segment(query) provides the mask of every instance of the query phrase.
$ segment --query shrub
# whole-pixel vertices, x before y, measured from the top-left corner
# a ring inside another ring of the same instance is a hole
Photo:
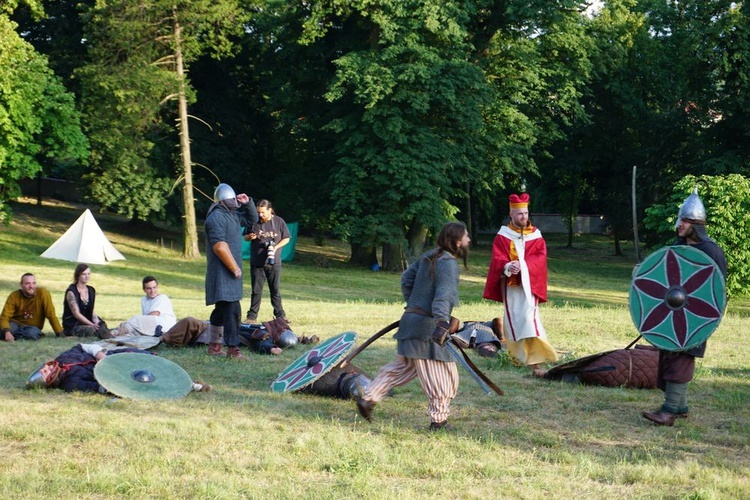
[[[675,184],[668,200],[664,203],[655,205],[646,209],[645,227],[657,233],[664,244],[670,244],[674,237],[674,227],[680,206],[696,185],[707,212],[707,232],[722,248],[726,253],[728,265],[727,290],[728,295],[742,295],[750,281],[750,179],[738,174],[732,174],[724,176],[687,176]]]

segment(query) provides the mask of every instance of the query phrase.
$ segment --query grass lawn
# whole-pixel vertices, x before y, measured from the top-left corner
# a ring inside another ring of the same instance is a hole
[[[23,389],[25,380],[36,367],[76,343],[50,335],[38,342],[0,343],[0,496],[7,499],[58,496],[65,498],[430,498],[750,498],[750,339],[747,334],[750,299],[731,298],[726,318],[712,337],[689,390],[690,417],[671,428],[653,427],[639,413],[661,405],[661,391],[593,387],[537,380],[504,358],[474,360],[507,393],[502,397],[485,395],[462,370],[460,390],[452,408],[453,432],[429,434],[426,399],[416,381],[396,390],[393,396],[375,408],[373,424],[362,421],[351,401],[309,395],[272,393],[269,386],[279,373],[306,350],[302,345],[279,356],[250,355],[250,364],[209,358],[202,349],[159,346],[154,351],[184,367],[194,378],[210,382],[215,390],[164,403],[114,399],[109,396]],[[573,249],[564,248],[566,237],[548,234],[550,296],[541,313],[552,344],[568,359],[625,346],[637,336],[626,306],[634,260],[632,244],[623,244],[624,257],[612,256],[613,243],[604,237],[577,237]],[[357,269],[347,266],[348,246],[332,241],[317,247],[311,238],[299,237],[295,259],[283,265],[282,296],[295,333],[329,338],[344,331],[356,331],[360,342],[399,317],[403,307],[398,274]],[[140,279],[148,273],[158,276],[161,292],[171,296],[177,315],[207,318],[211,310],[203,301],[205,260],[185,261],[179,257],[179,232],[131,225],[119,217],[94,213],[102,229],[128,260],[92,267],[91,285],[97,288],[96,312],[112,326],[140,312]],[[39,285],[49,288],[61,316],[63,292],[71,280],[75,263],[37,257],[81,214],[81,207],[15,204],[12,225],[0,227],[0,300],[17,287],[21,273],[35,272]],[[483,241],[471,254],[470,269],[461,273],[461,305],[453,314],[464,320],[488,320],[501,314],[501,306],[481,299],[491,246]],[[395,343],[388,335],[363,352],[354,362],[371,377],[394,356]],[[263,320],[273,316],[266,292],[260,314]],[[244,287],[249,297],[249,276]]]

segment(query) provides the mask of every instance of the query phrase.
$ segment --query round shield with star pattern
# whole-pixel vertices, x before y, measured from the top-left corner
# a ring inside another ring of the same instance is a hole
[[[343,357],[354,345],[357,336],[355,332],[346,332],[322,342],[304,354],[280,373],[275,381],[271,384],[271,389],[275,392],[286,392],[298,390],[309,385],[334,368]]]
[[[707,254],[688,245],[679,245],[661,248],[647,257],[634,271],[629,296],[630,313],[637,329],[646,340],[660,349],[671,351],[684,351],[700,345],[713,333],[718,326],[725,310],[727,300],[725,280],[718,266]]]

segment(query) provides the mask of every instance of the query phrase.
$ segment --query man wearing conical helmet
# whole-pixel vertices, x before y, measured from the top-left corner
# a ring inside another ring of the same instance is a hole
[[[673,426],[677,418],[688,418],[687,387],[694,374],[696,357],[703,357],[706,347],[706,341],[699,345],[686,351],[674,351],[660,350],[657,377],[657,386],[664,391],[665,401],[658,410],[643,412],[642,416],[657,425]],[[706,233],[706,210],[696,188],[685,201],[679,210],[675,227],[677,238],[676,245],[688,245],[707,254],[716,264],[725,278],[727,274],[727,262],[723,250]]]
[[[214,195],[214,203],[209,207],[205,222],[207,266],[205,287],[206,293],[206,305],[215,305],[210,317],[209,330],[210,334],[208,354],[215,356],[225,355],[229,358],[245,361],[249,360],[240,353],[239,328],[241,311],[240,302],[242,295],[242,274],[241,259],[242,245],[241,226],[248,227],[258,222],[257,210],[251,198],[243,193],[236,195],[232,187],[223,183],[216,188]],[[224,342],[227,346],[227,351],[223,351]]]

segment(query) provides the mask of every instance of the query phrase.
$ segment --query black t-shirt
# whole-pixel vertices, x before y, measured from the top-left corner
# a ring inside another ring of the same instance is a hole
[[[263,267],[267,260],[269,243],[275,245],[280,241],[291,236],[286,223],[281,217],[274,215],[269,221],[252,225],[246,233],[254,233],[257,235],[256,239],[251,240],[251,265],[254,267]],[[275,261],[275,265],[281,265],[281,256],[277,253]]]

